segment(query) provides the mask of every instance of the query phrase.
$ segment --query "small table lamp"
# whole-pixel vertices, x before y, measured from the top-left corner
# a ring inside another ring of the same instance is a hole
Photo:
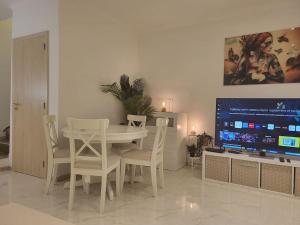
[[[196,135],[196,128],[194,124],[192,127],[191,135]]]
[[[160,111],[165,112],[166,112],[166,102],[163,101],[162,104],[162,110]]]

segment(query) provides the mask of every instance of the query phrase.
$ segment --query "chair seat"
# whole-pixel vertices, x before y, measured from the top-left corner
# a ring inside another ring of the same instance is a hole
[[[150,150],[146,150],[134,149],[130,151],[123,154],[122,157],[124,159],[143,160],[144,161],[151,161],[152,151]]]
[[[78,169],[89,169],[102,170],[102,165],[100,161],[94,161],[82,160],[78,160],[77,162],[76,160],[75,167],[73,168]],[[120,162],[121,157],[115,154],[114,154],[107,156],[107,168],[110,172],[111,169],[117,168],[116,167]]]
[[[118,144],[113,144],[112,147],[112,151],[116,154],[121,155],[125,154],[125,153],[137,148],[137,145],[133,143],[116,143]]]
[[[54,158],[70,158],[70,150],[68,149],[59,149],[55,151],[54,154]]]

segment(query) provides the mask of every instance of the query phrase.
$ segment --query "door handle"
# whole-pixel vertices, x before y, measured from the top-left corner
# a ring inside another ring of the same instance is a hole
[[[14,110],[18,110],[18,107],[22,104],[18,103],[13,103]]]

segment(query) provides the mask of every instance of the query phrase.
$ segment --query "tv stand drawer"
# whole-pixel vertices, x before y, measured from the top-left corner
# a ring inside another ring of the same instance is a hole
[[[205,158],[205,177],[211,179],[217,180],[225,182],[229,182],[229,159],[227,158],[222,157],[212,156],[207,155]]]
[[[261,188],[264,189],[279,192],[290,194],[292,194],[292,167],[287,166],[275,165],[270,164],[262,163],[261,168]]]
[[[248,186],[257,188],[259,185],[258,181],[259,177],[259,163],[257,162],[253,162],[244,160],[232,159],[232,175],[231,179],[232,183]]]

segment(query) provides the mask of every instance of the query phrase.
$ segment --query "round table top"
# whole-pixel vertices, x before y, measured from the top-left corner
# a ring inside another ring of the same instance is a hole
[[[106,138],[107,142],[114,143],[131,142],[132,140],[139,139],[146,137],[148,133],[148,130],[144,128],[130,126],[124,125],[109,125],[109,126],[106,133]],[[71,137],[71,134],[72,130],[67,127],[62,129],[62,130],[64,137],[69,138]],[[81,130],[80,129],[80,133],[85,132],[83,133],[89,134],[92,132],[88,130],[83,131]],[[75,134],[73,130],[72,136],[76,138],[76,132]],[[97,139],[97,136],[94,138]],[[79,131],[78,129],[78,133],[79,135]]]

